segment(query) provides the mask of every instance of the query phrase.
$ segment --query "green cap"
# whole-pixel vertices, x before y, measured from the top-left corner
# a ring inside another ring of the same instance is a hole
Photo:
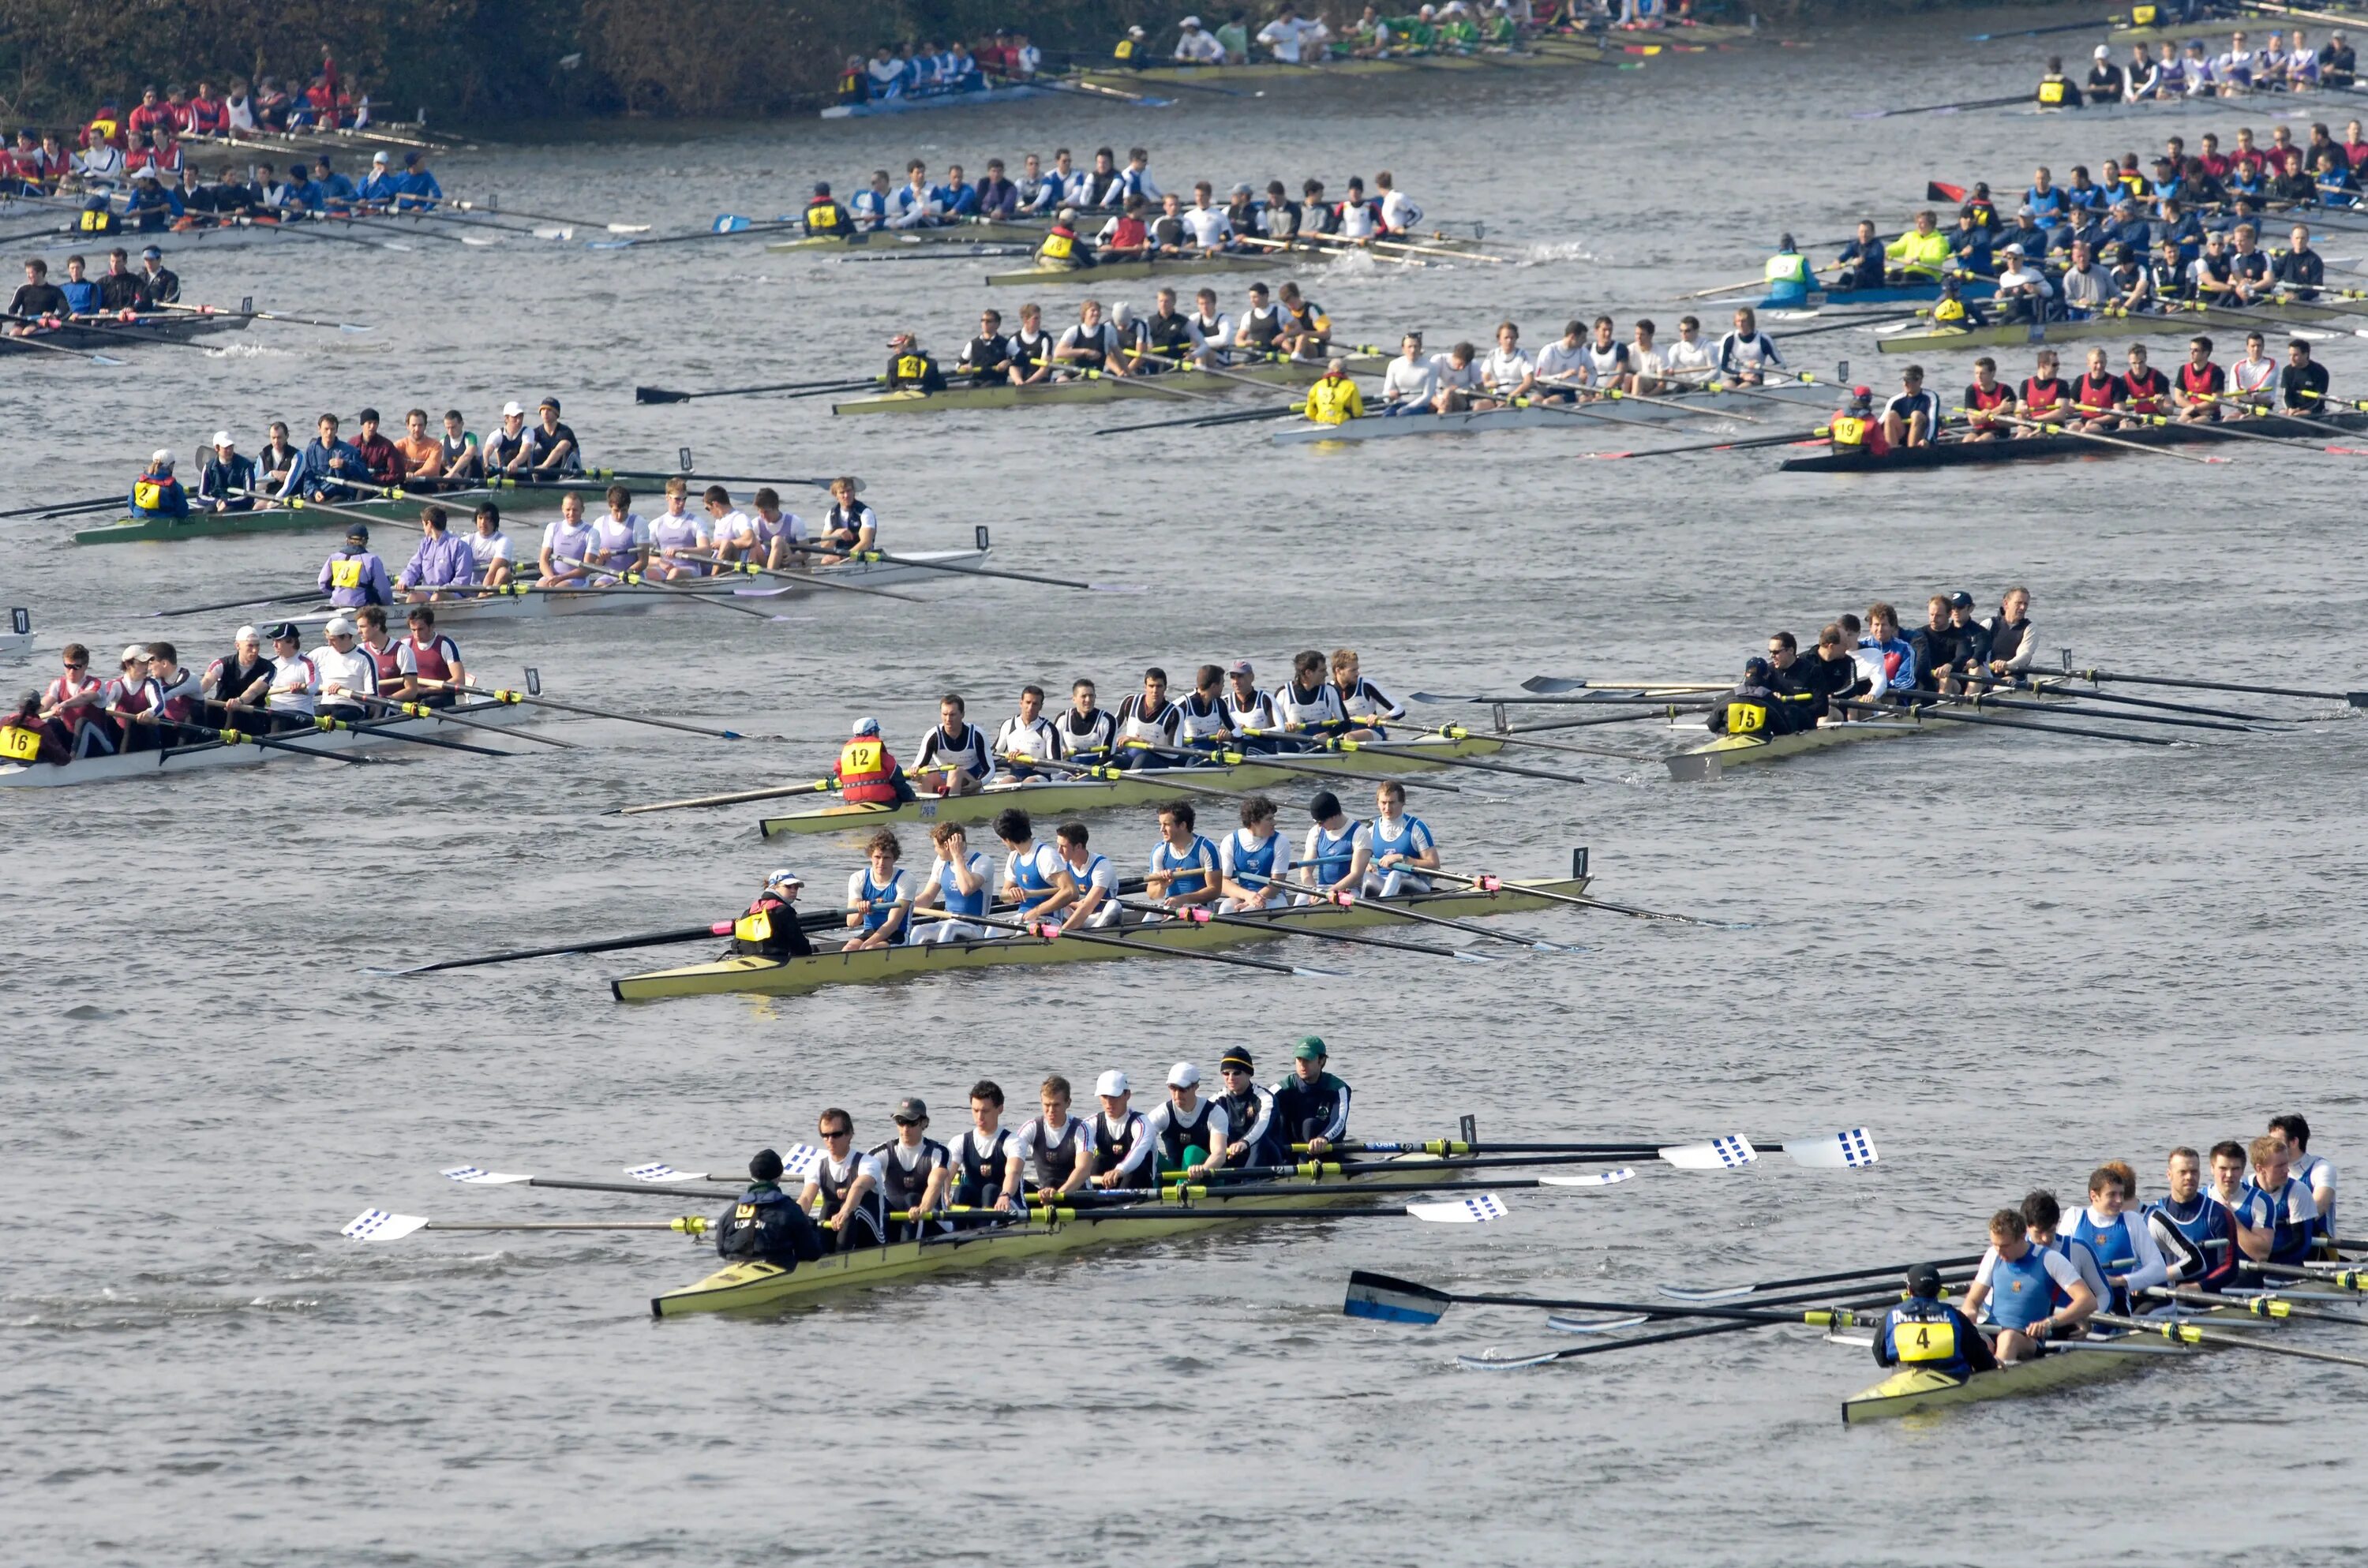
[[[1293,1053],[1295,1060],[1323,1060],[1328,1056],[1324,1041],[1320,1037],[1310,1035],[1300,1038]]]

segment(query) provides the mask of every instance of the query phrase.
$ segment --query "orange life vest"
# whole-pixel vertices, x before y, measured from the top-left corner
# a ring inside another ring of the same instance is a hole
[[[851,738],[843,745],[837,770],[842,799],[848,802],[894,802],[898,795],[892,779],[897,765],[879,737],[867,735]]]

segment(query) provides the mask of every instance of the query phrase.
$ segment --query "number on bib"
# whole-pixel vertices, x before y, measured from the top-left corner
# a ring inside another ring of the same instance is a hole
[[[760,911],[738,918],[734,924],[734,936],[742,941],[761,942],[768,940],[773,933],[768,913]]]
[[[1747,734],[1755,733],[1767,727],[1768,710],[1764,706],[1754,703],[1731,703],[1728,709],[1727,729],[1730,734]]]
[[[363,568],[359,558],[347,557],[333,562],[330,571],[332,584],[336,588],[350,590],[359,588],[361,584]]]
[[[1900,1360],[1905,1363],[1924,1363],[1953,1360],[1956,1357],[1957,1344],[1953,1323],[1942,1322],[1916,1322],[1912,1325],[1902,1323],[1894,1333]]]
[[[41,740],[41,732],[16,726],[0,727],[0,756],[17,761],[31,762],[37,758]]]

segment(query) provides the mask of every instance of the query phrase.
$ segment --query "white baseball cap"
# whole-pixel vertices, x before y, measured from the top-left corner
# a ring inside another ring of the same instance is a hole
[[[526,411],[520,403],[515,401],[510,401],[505,404],[501,412],[503,417],[517,416],[523,416]]]
[[[383,151],[375,152],[371,161],[375,165],[383,165],[389,162],[388,154]]]
[[[1116,1097],[1129,1094],[1129,1082],[1125,1074],[1121,1070],[1113,1069],[1103,1072],[1097,1081],[1097,1096]]]
[[[150,461],[151,465],[157,468],[169,468],[175,461],[175,455],[170,449],[160,449],[153,452]]]
[[[866,717],[858,720],[853,726],[852,734],[857,737],[881,734],[880,722],[872,717]]]
[[[2099,59],[2110,59],[2111,52],[2108,46],[2100,43],[2093,51],[2093,57]]]
[[[145,660],[150,656],[145,645],[132,644],[125,647],[120,656],[121,661]]]
[[[790,869],[782,868],[773,871],[767,880],[766,886],[791,885],[803,886],[802,879]]]
[[[1167,1085],[1170,1087],[1187,1087],[1197,1086],[1201,1081],[1201,1072],[1195,1063],[1188,1061],[1176,1062],[1170,1069],[1167,1077]]]
[[[217,449],[235,447],[232,434],[225,430],[217,430],[212,438],[211,445]]]
[[[1179,22],[1179,28],[1197,28],[1202,25],[1201,19],[1196,16],[1188,16]]]
[[[234,642],[259,642],[260,636],[257,628],[251,624],[241,625],[236,631],[233,639]]]
[[[336,616],[329,619],[324,628],[324,636],[335,637],[340,635],[354,635],[356,631],[355,623],[350,619],[343,616]]]

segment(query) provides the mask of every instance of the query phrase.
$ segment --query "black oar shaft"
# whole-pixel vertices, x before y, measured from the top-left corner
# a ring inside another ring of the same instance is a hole
[[[723,922],[668,931],[571,942],[462,959],[440,960],[399,971],[399,974],[409,975],[575,953],[591,953],[686,942],[730,933],[730,923]]]

